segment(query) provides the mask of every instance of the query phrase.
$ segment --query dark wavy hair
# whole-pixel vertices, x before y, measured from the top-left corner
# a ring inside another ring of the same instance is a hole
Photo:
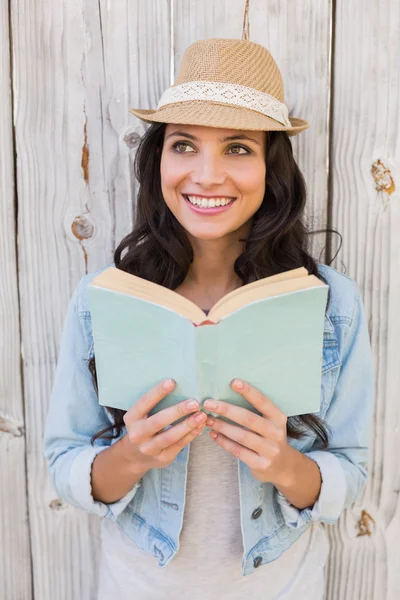
[[[263,201],[252,220],[252,227],[247,238],[243,239],[244,250],[234,263],[234,271],[245,284],[251,281],[303,266],[312,274],[324,281],[317,268],[317,264],[309,252],[309,241],[311,233],[332,233],[330,229],[309,232],[304,222],[304,211],[306,200],[306,185],[302,174],[294,159],[291,141],[286,132],[266,132],[266,186]],[[184,229],[169,209],[162,195],[160,167],[166,124],[154,123],[147,129],[140,142],[135,159],[134,168],[135,176],[139,183],[134,230],[123,238],[114,254],[114,263],[117,268],[174,290],[184,281],[193,258],[192,248]],[[287,435],[295,440],[303,437],[307,430],[314,434],[323,448],[328,446],[328,426],[313,413],[289,418],[287,422]],[[107,439],[114,439],[121,435],[124,424],[123,418],[126,411],[106,407],[115,422],[92,436],[91,442],[109,432]],[[98,393],[95,358],[91,357],[88,364],[96,391]]]

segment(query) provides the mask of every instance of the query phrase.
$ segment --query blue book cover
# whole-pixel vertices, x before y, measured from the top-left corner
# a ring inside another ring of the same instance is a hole
[[[316,412],[320,406],[323,333],[328,287],[304,269],[297,270],[302,276],[283,281],[269,284],[270,277],[244,286],[226,296],[213,307],[208,316],[190,301],[172,291],[142,279],[111,267],[95,278],[88,287],[100,405],[127,410],[152,387],[165,378],[173,378],[176,382],[176,388],[153,408],[150,415],[188,398],[195,398],[202,404],[208,398],[220,399],[258,413],[256,409],[229,386],[233,378],[240,378],[250,383],[271,399],[287,416]],[[107,281],[107,273],[111,271],[111,278]]]

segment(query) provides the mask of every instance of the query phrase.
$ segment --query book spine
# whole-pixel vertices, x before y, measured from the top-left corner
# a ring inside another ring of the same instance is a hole
[[[217,375],[218,353],[218,326],[214,324],[209,325],[203,325],[195,328],[197,378],[196,383],[196,398],[201,406],[207,398],[217,398]]]

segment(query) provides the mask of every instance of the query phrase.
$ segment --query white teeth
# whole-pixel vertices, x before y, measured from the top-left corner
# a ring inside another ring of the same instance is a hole
[[[194,196],[187,196],[188,199],[192,204],[197,205],[203,208],[209,208],[213,207],[224,206],[230,203],[235,199],[231,198],[212,198],[208,199]]]

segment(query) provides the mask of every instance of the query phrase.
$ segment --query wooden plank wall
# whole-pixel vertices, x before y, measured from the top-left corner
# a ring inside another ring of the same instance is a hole
[[[95,597],[98,550],[98,519],[67,506],[57,498],[50,484],[42,452],[43,430],[67,302],[80,276],[110,262],[116,243],[131,229],[133,196],[132,161],[139,136],[144,131],[128,111],[129,105],[153,103],[169,83],[170,9],[168,0],[101,2],[52,2],[21,0],[11,2],[15,98],[15,126],[17,161],[19,256],[18,273],[21,302],[27,442],[28,488],[35,600],[88,600]]]
[[[176,71],[185,48],[195,40],[210,37],[241,37],[244,0],[139,0],[55,2],[40,0],[0,0],[0,195],[0,246],[3,268],[0,272],[0,324],[3,334],[0,349],[0,432],[1,472],[0,534],[3,546],[0,562],[0,598],[32,600],[95,600],[98,563],[98,519],[71,508],[58,499],[49,482],[41,448],[45,420],[67,302],[80,276],[109,262],[118,243],[131,228],[136,187],[132,162],[145,125],[128,112],[129,107],[154,107]],[[310,120],[310,130],[292,140],[296,158],[306,178],[309,196],[308,215],[316,229],[330,222],[344,235],[343,247],[334,265],[356,279],[363,295],[370,323],[377,375],[377,395],[370,484],[361,502],[343,516],[338,526],[328,528],[332,546],[327,582],[327,600],[395,600],[400,594],[399,553],[395,551],[399,527],[399,409],[397,405],[399,370],[396,361],[399,327],[399,191],[395,189],[399,160],[399,73],[400,5],[398,0],[352,0],[297,0],[250,0],[250,39],[270,49],[284,76],[286,101],[292,114]],[[314,254],[323,258],[324,236],[315,239]]]
[[[336,261],[336,266],[340,271],[346,266],[348,274],[358,282],[368,316],[376,370],[376,402],[369,484],[362,500],[342,517],[337,527],[330,528],[332,547],[328,584],[329,598],[340,600],[354,599],[371,600],[385,599],[392,600],[400,597],[400,554],[398,550],[400,531],[400,437],[399,369],[400,245],[399,168],[400,162],[400,70],[400,3],[395,1],[376,2],[364,0],[357,2],[337,2],[334,61],[333,113],[331,176],[332,180],[331,201],[332,225],[343,234],[343,250]],[[358,534],[370,531],[372,536]]]
[[[8,0],[0,0],[0,260],[0,448],[0,599],[31,599],[32,583],[26,480],[26,436],[22,382],[17,259],[15,216],[14,155],[11,72]]]

